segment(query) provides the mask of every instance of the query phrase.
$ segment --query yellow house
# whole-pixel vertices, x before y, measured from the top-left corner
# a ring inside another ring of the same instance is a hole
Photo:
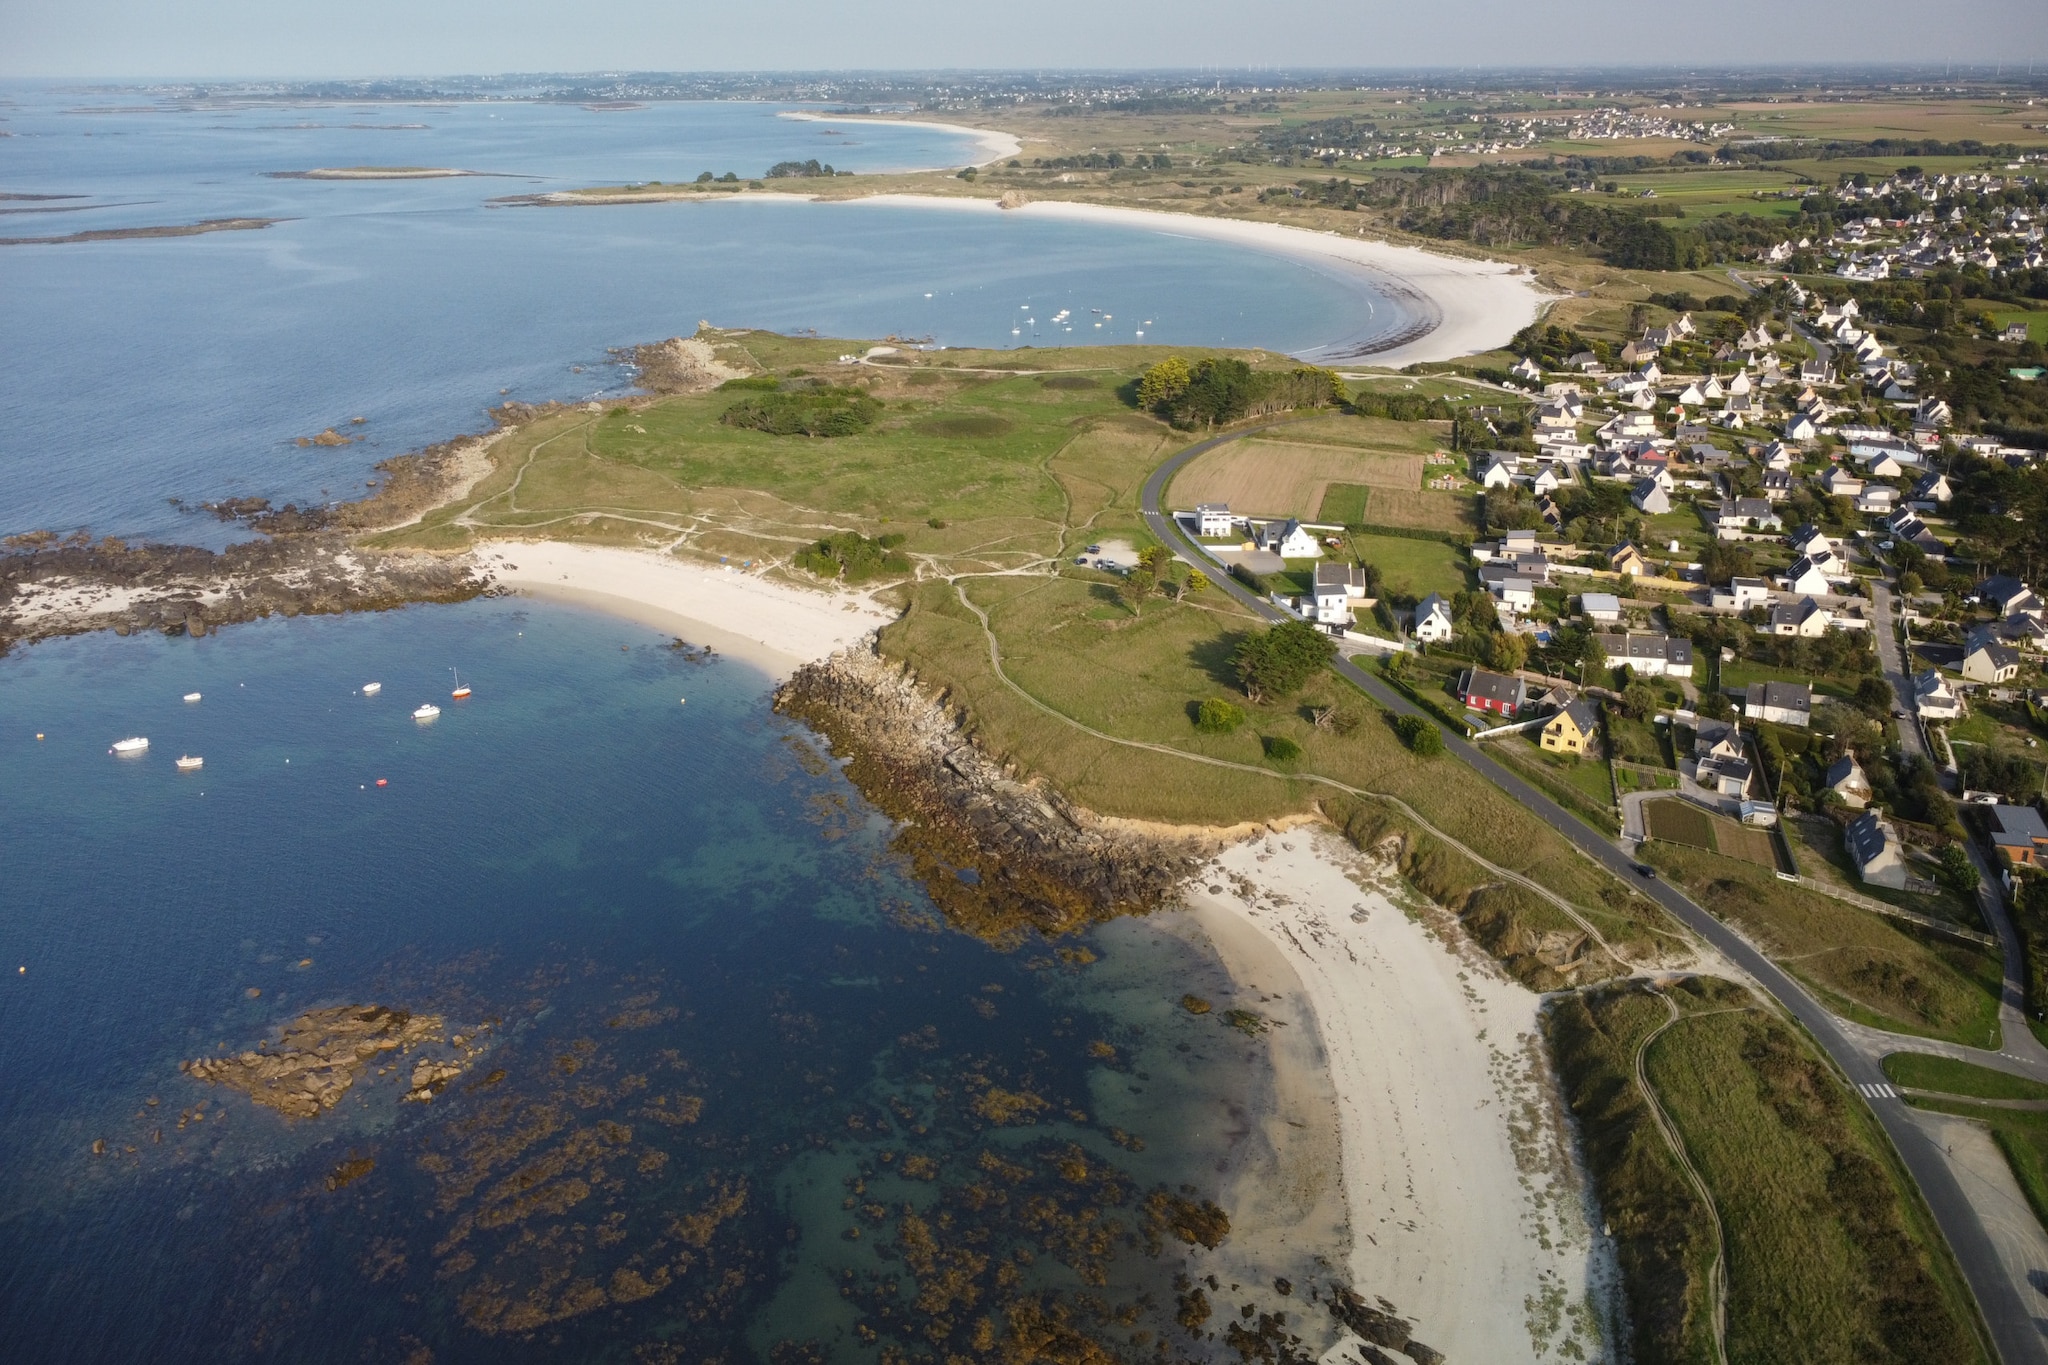
[[[1573,755],[1584,755],[1597,730],[1597,717],[1592,705],[1581,697],[1552,717],[1541,729],[1540,745],[1544,750]]]
[[[1608,555],[1611,570],[1623,576],[1648,576],[1649,565],[1639,550],[1630,543],[1624,543],[1613,548]]]

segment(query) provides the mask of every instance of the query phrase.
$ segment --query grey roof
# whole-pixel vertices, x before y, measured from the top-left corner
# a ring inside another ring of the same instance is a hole
[[[1987,655],[1996,668],[2016,667],[2019,662],[2019,656],[2016,650],[2000,642],[2001,627],[1995,624],[1986,624],[1973,627],[1966,634],[1964,644],[1964,656],[1965,660],[1981,651]]]
[[[1317,563],[1314,572],[1314,586],[1318,591],[1325,588],[1342,589],[1353,587],[1363,588],[1366,582],[1363,570],[1357,565],[1332,563],[1326,561]]]
[[[1684,637],[1673,637],[1658,633],[1630,633],[1626,634],[1602,634],[1597,637],[1609,658],[1627,661],[1659,659],[1670,665],[1690,665],[1693,660],[1690,640]]]
[[[1521,679],[1498,674],[1476,668],[1470,670],[1465,687],[1465,695],[1500,703],[1520,704],[1525,695],[1525,685]]]
[[[1745,712],[1750,708],[1763,708],[1811,713],[1811,693],[1809,684],[1796,684],[1777,681],[1751,683],[1745,691]]]
[[[1827,768],[1825,776],[1825,784],[1831,788],[1839,788],[1853,777],[1864,779],[1861,784],[1867,787],[1868,783],[1858,763],[1852,754],[1845,754]]]
[[[2016,806],[2000,804],[1992,807],[1989,813],[1991,834],[1995,844],[2006,845],[2032,846],[2036,841],[2048,842],[2048,825],[2033,806]]]
[[[1785,603],[1774,606],[1769,617],[1774,630],[1782,625],[1798,626],[1823,609],[1811,596],[1800,599],[1797,603]]]
[[[1591,703],[1582,697],[1571,702],[1560,714],[1569,716],[1580,731],[1587,734],[1593,733],[1597,725],[1597,712]]]
[[[1889,836],[1876,811],[1865,813],[1845,828],[1845,842],[1850,853],[1860,867],[1869,865],[1885,852],[1890,842]]]

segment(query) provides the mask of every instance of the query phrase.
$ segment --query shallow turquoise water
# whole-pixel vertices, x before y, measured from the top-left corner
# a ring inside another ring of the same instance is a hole
[[[1092,1207],[1140,1243],[1147,1190],[1213,1192],[1235,1140],[1219,1090],[1252,1104],[1260,1078],[1227,1029],[1175,1007],[1190,987],[1229,997],[1212,957],[1136,925],[1081,942],[1104,959],[1091,968],[1036,941],[1002,952],[944,927],[888,850],[889,831],[802,730],[771,715],[761,674],[723,660],[695,661],[649,630],[573,610],[494,601],[356,617],[262,622],[201,640],[98,636],[38,645],[0,663],[0,1079],[0,1328],[15,1360],[387,1359],[427,1346],[439,1359],[620,1358],[647,1344],[687,1342],[690,1358],[767,1358],[779,1341],[816,1342],[813,1358],[860,1359],[857,1324],[902,1326],[914,1287],[900,1214],[913,1207],[999,1258],[1024,1248],[1030,1286],[1074,1304],[1086,1256],[1048,1230]],[[365,1002],[433,1014],[487,1042],[464,1076],[429,1104],[401,1103],[401,1077],[364,1076],[334,1111],[297,1123],[179,1073],[181,1059],[250,1048],[307,1009]],[[1166,1266],[1120,1236],[1096,1260],[1104,1301],[1171,1306]],[[992,1090],[1043,1101],[1027,1123],[995,1124],[977,1106]],[[111,757],[108,743],[135,732],[152,740],[146,758]],[[1114,1006],[1090,982],[1114,965],[1126,996]],[[328,1176],[352,1157],[375,1168],[335,1190]],[[564,1307],[585,1281],[611,1294],[579,1312]],[[447,700],[451,662],[475,688],[466,704]],[[1012,1204],[980,1209],[975,1182],[1001,1187]],[[900,1177],[914,1155],[932,1159],[934,1181]],[[670,1281],[639,1299],[636,1280],[667,1266]],[[724,1209],[698,1241],[678,1223]],[[424,727],[407,713],[432,697],[443,715]],[[695,1123],[666,1122],[693,1097],[703,1106]],[[1027,1198],[1056,1211],[1023,1230]],[[1166,1084],[1169,1068],[1194,1068],[1199,1085]],[[206,757],[201,773],[173,771],[185,752]],[[1088,1180],[1052,1174],[1080,1154]],[[177,1124],[204,1099],[215,1117]]]

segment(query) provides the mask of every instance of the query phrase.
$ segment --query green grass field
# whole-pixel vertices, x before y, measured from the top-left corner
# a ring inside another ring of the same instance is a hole
[[[1327,487],[1320,507],[1315,515],[1317,521],[1328,524],[1351,525],[1366,521],[1372,488],[1364,485],[1333,483]]]
[[[1682,1015],[1648,1045],[1643,1070],[1715,1203],[1727,1241],[1728,1359],[1743,1363],[1978,1360],[1967,1293],[1871,1117],[1802,1040],[1732,982],[1695,978],[1668,993]],[[1624,1274],[1634,1360],[1709,1365],[1714,1357],[1706,1285],[1715,1241],[1704,1209],[1653,1122],[1633,1067],[1639,1046],[1672,1017],[1665,999],[1633,985],[1559,999],[1547,1015],[1545,1029]]]
[[[1819,892],[1781,881],[1766,866],[1657,839],[1644,847],[1642,856],[1691,892],[1711,913],[1743,929],[1774,958],[1845,1016],[1882,1028],[1947,1039],[1980,1047],[1995,1045],[1998,1037],[1996,1009],[2001,969],[1995,953],[1917,930]]]
[[[1362,534],[1347,536],[1350,551],[1359,561],[1379,568],[1389,594],[1419,597],[1435,592],[1447,597],[1466,588],[1468,584],[1468,557],[1453,547],[1440,541]]]
[[[2003,309],[1992,312],[1990,316],[2000,329],[2018,323],[2027,323],[2030,338],[2036,342],[2048,343],[2048,311],[2028,311]]]
[[[1950,1095],[1986,1099],[2035,1101],[2048,1101],[2048,1085],[2015,1075],[1951,1058],[1919,1053],[1900,1052],[1887,1055],[1882,1063],[1885,1073],[1896,1085]]]

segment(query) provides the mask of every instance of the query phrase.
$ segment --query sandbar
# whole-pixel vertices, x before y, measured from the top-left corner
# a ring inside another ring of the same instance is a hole
[[[1193,913],[1216,925],[1209,938],[1228,962],[1248,924],[1287,962],[1307,997],[1336,1094],[1343,1188],[1350,1229],[1349,1277],[1357,1293],[1392,1301],[1420,1339],[1455,1361],[1599,1360],[1606,1355],[1598,1319],[1614,1282],[1611,1253],[1591,1227],[1583,1186],[1538,1038],[1539,997],[1503,975],[1441,908],[1430,905],[1326,829],[1302,827],[1234,844],[1184,894]]]
[[[859,593],[847,590],[801,588],[737,568],[645,550],[544,541],[491,540],[475,551],[476,565],[500,587],[597,610],[650,625],[751,663],[780,681],[802,664],[842,650],[896,618],[895,613]]]
[[[1018,156],[1022,149],[1022,141],[1014,135],[1001,131],[933,121],[897,119],[864,115],[833,115],[802,111],[783,111],[778,117],[799,121],[858,124],[864,123],[923,128],[971,137],[977,141],[983,159],[970,163],[977,166],[986,165]]]

